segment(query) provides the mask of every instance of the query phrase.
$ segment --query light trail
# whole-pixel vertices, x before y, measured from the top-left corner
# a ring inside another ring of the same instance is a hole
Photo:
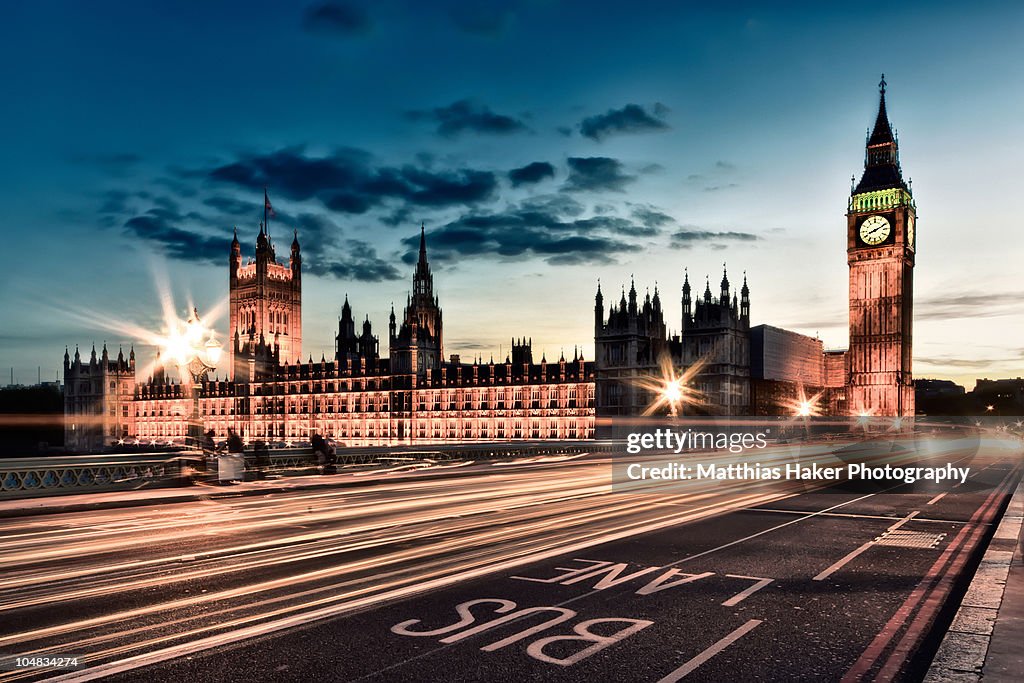
[[[0,650],[19,653],[83,652],[91,668],[68,675],[68,680],[81,680],[149,662],[378,605],[411,594],[614,540],[780,499],[808,490],[803,482],[753,481],[690,481],[646,482],[641,492],[619,491],[612,485],[613,457],[594,455],[499,467],[479,463],[436,474],[429,468],[413,474],[368,476],[338,475],[345,488],[53,516],[0,526]],[[764,465],[813,460],[828,463],[835,443],[768,448],[758,459]],[[700,462],[732,462],[737,458],[727,453],[701,453]],[[0,682],[42,675],[38,672],[0,672]],[[650,465],[676,460],[674,455],[644,459]],[[963,444],[950,442],[936,449],[955,451]],[[913,452],[892,458],[918,458]]]

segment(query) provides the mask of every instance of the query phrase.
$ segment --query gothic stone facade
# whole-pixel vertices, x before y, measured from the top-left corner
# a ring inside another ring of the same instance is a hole
[[[340,316],[334,358],[292,362],[301,345],[300,250],[296,235],[288,267],[276,263],[269,239],[261,225],[254,263],[241,267],[238,238],[232,241],[230,262],[231,312],[231,381],[204,381],[199,392],[199,413],[204,427],[223,437],[230,427],[249,439],[282,444],[304,442],[317,432],[350,447],[466,441],[557,439],[562,440],[591,439],[594,435],[594,365],[578,354],[571,360],[534,362],[530,342],[518,341],[503,364],[479,359],[463,364],[456,355],[443,361],[443,319],[427,258],[425,233],[422,229],[419,258],[413,278],[413,290],[400,326],[392,310],[389,329],[390,355],[380,358],[379,343],[367,318],[357,336],[351,305],[346,297]],[[157,444],[184,441],[194,403],[188,387],[171,379],[158,354],[153,375],[136,385],[134,351],[130,363],[107,362],[105,349],[103,360],[84,364],[67,360],[69,447],[75,450],[99,450],[123,438]],[[89,415],[90,432],[83,436],[80,415]]]
[[[740,415],[748,413],[750,402],[750,294],[745,277],[739,295],[731,291],[727,273],[723,273],[719,296],[713,298],[708,280],[703,296],[693,299],[687,273],[683,282],[681,332],[670,337],[667,332],[660,295],[656,286],[653,297],[648,293],[642,305],[638,304],[635,283],[631,283],[628,298],[624,290],[617,305],[612,304],[606,319],[603,312],[603,296],[599,285],[595,301],[595,336],[597,379],[597,413],[599,417],[642,415],[655,398],[652,390],[646,387],[643,378],[660,375],[668,364],[677,369],[694,371],[687,385],[696,392],[697,401],[683,409],[692,413],[718,415]]]

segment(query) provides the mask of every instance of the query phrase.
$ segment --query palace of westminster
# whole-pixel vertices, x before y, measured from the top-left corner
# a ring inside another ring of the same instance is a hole
[[[639,300],[634,282],[607,308],[599,285],[594,304],[595,359],[534,360],[530,340],[515,340],[504,362],[462,362],[458,355],[444,356],[442,312],[428,261],[426,235],[422,228],[412,291],[400,320],[391,312],[386,357],[367,317],[358,329],[347,297],[341,309],[334,358],[302,361],[301,250],[296,233],[287,263],[280,263],[263,224],[255,244],[255,259],[244,264],[236,233],[229,252],[230,329],[228,382],[211,380],[204,374],[196,386],[199,422],[221,439],[231,427],[249,441],[285,442],[306,441],[316,432],[347,446],[400,445],[450,441],[559,440],[593,439],[611,418],[645,414],[656,398],[649,382],[669,365],[686,373],[689,390],[701,398],[683,412],[717,415],[791,415],[793,402],[817,395],[823,414],[914,415],[911,363],[915,209],[912,193],[901,172],[897,141],[887,116],[883,78],[876,121],[867,138],[864,173],[850,195],[847,213],[847,255],[849,266],[849,349],[827,352],[819,339],[767,325],[750,326],[750,292],[745,276],[738,292],[724,271],[716,296],[708,278],[703,292],[695,291],[684,274],[680,334],[668,336],[660,291]],[[197,417],[192,386],[171,380],[158,355],[151,377],[137,377],[134,351],[111,358],[105,345],[84,361],[77,350],[64,356],[66,448],[75,451],[102,450],[121,440],[162,443],[183,441]]]

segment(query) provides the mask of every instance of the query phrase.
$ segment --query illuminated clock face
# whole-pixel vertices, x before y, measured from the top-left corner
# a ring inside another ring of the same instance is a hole
[[[912,213],[907,218],[907,244],[912,247],[916,246],[915,245],[915,219]]]
[[[880,244],[890,236],[891,228],[889,221],[884,216],[876,215],[868,218],[862,222],[859,232],[859,236],[863,243],[873,246]]]

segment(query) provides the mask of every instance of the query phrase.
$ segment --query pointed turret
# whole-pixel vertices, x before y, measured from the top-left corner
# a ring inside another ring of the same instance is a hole
[[[293,275],[293,279],[297,279],[301,277],[301,253],[296,229],[293,233],[294,235],[291,247],[290,258],[289,265]]]
[[[749,321],[750,311],[749,289],[747,282],[746,272],[744,270],[744,278],[741,290],[740,309],[740,317]]]
[[[728,307],[730,295],[730,284],[727,275],[726,263],[723,263],[723,276],[720,287],[720,304]]]
[[[261,250],[267,250],[269,247],[269,239],[265,229],[265,225],[262,221],[260,224],[260,230],[258,235],[256,245],[258,255]]]
[[[425,225],[421,223],[421,230],[418,259],[416,269],[414,275],[414,293],[421,303],[435,303],[433,295],[432,283],[432,278],[427,257],[425,238]]]
[[[691,287],[688,278],[688,269],[684,269],[684,282],[682,288],[682,332],[687,329],[692,319],[692,310]]]
[[[902,178],[898,150],[898,142],[888,118],[886,106],[886,82],[883,74],[879,87],[879,106],[874,126],[867,139],[865,155],[865,169],[860,181],[854,189],[852,194],[858,194],[880,190],[901,188],[909,192],[909,188]]]
[[[637,305],[637,293],[635,289],[635,284],[632,274],[631,277],[631,287],[629,293],[629,298],[628,311],[631,316],[635,316],[638,310]]]
[[[598,280],[597,292],[595,298],[595,307],[594,311],[595,319],[595,330],[599,332],[603,324],[603,297],[600,284],[600,280]]]

